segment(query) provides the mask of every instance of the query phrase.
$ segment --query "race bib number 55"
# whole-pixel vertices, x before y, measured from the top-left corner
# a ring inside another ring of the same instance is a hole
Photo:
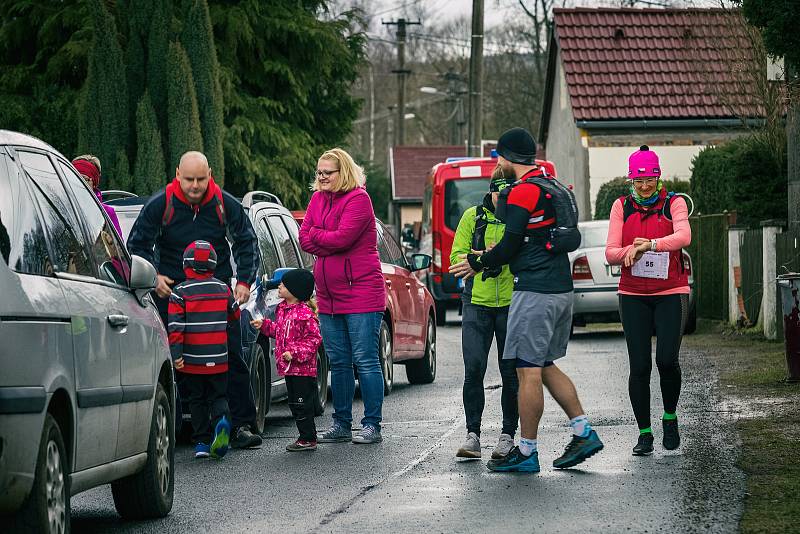
[[[669,266],[669,252],[645,252],[641,258],[632,267],[631,273],[634,276],[646,278],[667,279]]]

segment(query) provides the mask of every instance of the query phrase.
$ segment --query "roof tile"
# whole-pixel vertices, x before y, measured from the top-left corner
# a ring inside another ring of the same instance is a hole
[[[556,37],[560,50],[575,120],[733,117],[732,107],[737,108],[737,113],[758,116],[760,109],[753,94],[747,94],[746,85],[739,82],[742,70],[755,61],[755,54],[737,13],[717,9],[655,9],[577,8],[554,10]],[[623,36],[617,37],[621,28]]]

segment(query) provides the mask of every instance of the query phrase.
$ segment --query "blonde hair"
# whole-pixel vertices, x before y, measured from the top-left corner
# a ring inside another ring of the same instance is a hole
[[[318,315],[318,307],[317,302],[315,297],[311,297],[307,302],[308,305],[314,313],[316,315]]]
[[[74,158],[73,161],[78,160],[84,160],[89,162],[93,164],[97,168],[99,173],[102,174],[101,164],[99,158],[93,155],[89,154],[84,154],[86,155],[81,155]]]
[[[357,165],[349,153],[340,148],[334,148],[325,152],[320,156],[320,160],[334,161],[338,164],[339,170],[332,192],[348,192],[358,187],[364,186],[366,180],[363,168]],[[316,191],[320,190],[318,178],[315,175],[315,179],[312,185],[312,190]]]

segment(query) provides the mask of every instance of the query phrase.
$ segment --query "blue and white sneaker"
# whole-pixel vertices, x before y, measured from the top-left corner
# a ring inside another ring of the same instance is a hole
[[[329,429],[317,435],[317,441],[320,443],[334,443],[351,441],[353,437],[351,429],[346,427],[340,423],[336,422]]]
[[[208,444],[202,443],[197,443],[195,447],[195,459],[208,458],[210,455],[210,448]]]
[[[541,470],[538,457],[538,451],[534,451],[531,455],[527,456],[521,453],[519,447],[515,446],[511,450],[503,459],[494,459],[487,462],[487,468],[492,471],[499,472],[514,472],[537,473]]]
[[[364,425],[361,431],[352,437],[352,442],[358,444],[370,444],[382,442],[381,430],[377,426],[371,425]]]
[[[561,469],[574,467],[603,449],[604,445],[599,438],[596,431],[592,430],[589,435],[585,438],[573,435],[572,439],[566,447],[564,454],[553,462],[553,467]]]
[[[231,426],[226,417],[227,416],[223,416],[216,425],[215,430],[214,438],[210,447],[210,453],[213,458],[223,458],[227,452],[230,441]]]

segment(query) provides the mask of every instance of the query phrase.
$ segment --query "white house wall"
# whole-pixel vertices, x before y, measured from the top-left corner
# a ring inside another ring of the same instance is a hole
[[[554,162],[559,180],[568,185],[572,185],[578,204],[581,220],[591,219],[590,204],[590,193],[588,181],[588,157],[586,148],[582,146],[579,130],[575,127],[575,123],[561,61],[561,54],[559,50],[557,57],[551,108],[545,151],[547,160]]]

